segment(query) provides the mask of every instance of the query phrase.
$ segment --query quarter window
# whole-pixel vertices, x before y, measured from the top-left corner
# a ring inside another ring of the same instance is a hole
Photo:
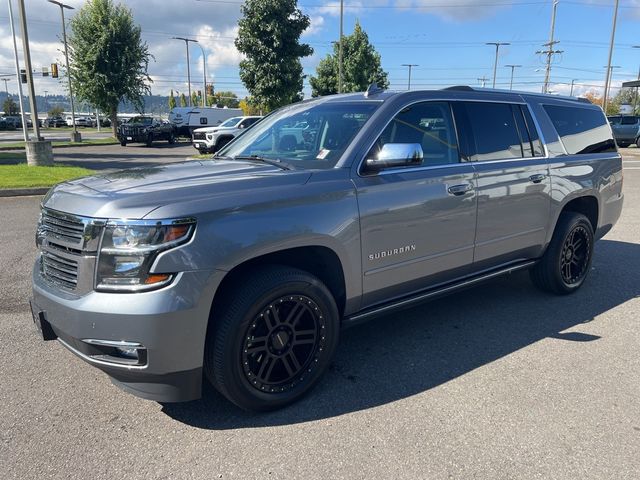
[[[552,105],[545,105],[544,108],[551,120],[568,154],[582,154],[616,152],[616,146],[612,136],[611,130],[602,111],[595,108],[569,107]]]
[[[460,161],[454,125],[449,102],[421,102],[407,107],[397,114],[381,134],[369,155],[368,158],[375,158],[383,145],[399,143],[404,144],[418,144],[422,147],[423,157],[422,166],[435,166],[456,163]]]

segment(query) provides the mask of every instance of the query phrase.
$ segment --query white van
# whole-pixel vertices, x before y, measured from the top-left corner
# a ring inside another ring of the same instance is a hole
[[[191,137],[192,132],[197,128],[212,126],[217,126],[229,118],[236,116],[243,116],[242,110],[238,108],[196,107],[176,107],[169,112],[169,121],[175,125],[177,134]]]

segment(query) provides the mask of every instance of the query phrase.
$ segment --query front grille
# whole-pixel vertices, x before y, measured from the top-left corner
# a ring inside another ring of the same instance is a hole
[[[41,256],[43,276],[53,283],[57,284],[69,289],[74,289],[77,287],[78,279],[78,262],[74,260],[53,254],[52,252],[44,251]]]
[[[104,224],[104,220],[81,217],[43,208],[40,222],[37,232],[37,242],[41,251],[40,269],[43,278],[57,287],[82,293],[90,290],[93,286],[93,274],[98,246]]]
[[[206,138],[206,133],[204,132],[194,132],[193,135],[193,140],[205,140]]]

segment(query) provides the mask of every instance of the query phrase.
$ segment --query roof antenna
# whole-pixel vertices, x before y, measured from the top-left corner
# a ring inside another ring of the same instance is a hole
[[[378,83],[374,82],[369,85],[369,86],[364,94],[364,97],[367,98],[372,95],[379,93],[383,91],[377,84]]]

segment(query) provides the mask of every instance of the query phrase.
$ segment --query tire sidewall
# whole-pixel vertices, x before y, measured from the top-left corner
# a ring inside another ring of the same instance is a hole
[[[234,402],[243,408],[253,410],[272,410],[291,403],[301,397],[314,385],[330,363],[338,343],[340,322],[335,302],[326,287],[318,281],[293,280],[267,289],[255,298],[248,309],[236,316],[227,337],[216,336],[214,349],[222,352],[224,360],[222,372],[215,372],[217,379],[224,378],[224,385]],[[242,368],[242,350],[244,343],[244,336],[251,323],[270,303],[281,297],[295,294],[306,296],[313,300],[323,313],[325,321],[325,346],[316,366],[302,382],[287,392],[273,393],[261,392],[250,384]]]
[[[591,266],[593,258],[594,242],[594,235],[592,226],[588,219],[582,215],[575,215],[564,222],[562,233],[559,237],[559,242],[554,247],[554,254],[552,260],[556,266],[555,269],[556,282],[561,289],[568,293],[572,293],[580,288],[588,276]],[[572,231],[578,227],[584,227],[589,235],[589,240],[588,259],[584,274],[578,282],[571,284],[565,282],[560,269],[560,262],[564,244]]]

